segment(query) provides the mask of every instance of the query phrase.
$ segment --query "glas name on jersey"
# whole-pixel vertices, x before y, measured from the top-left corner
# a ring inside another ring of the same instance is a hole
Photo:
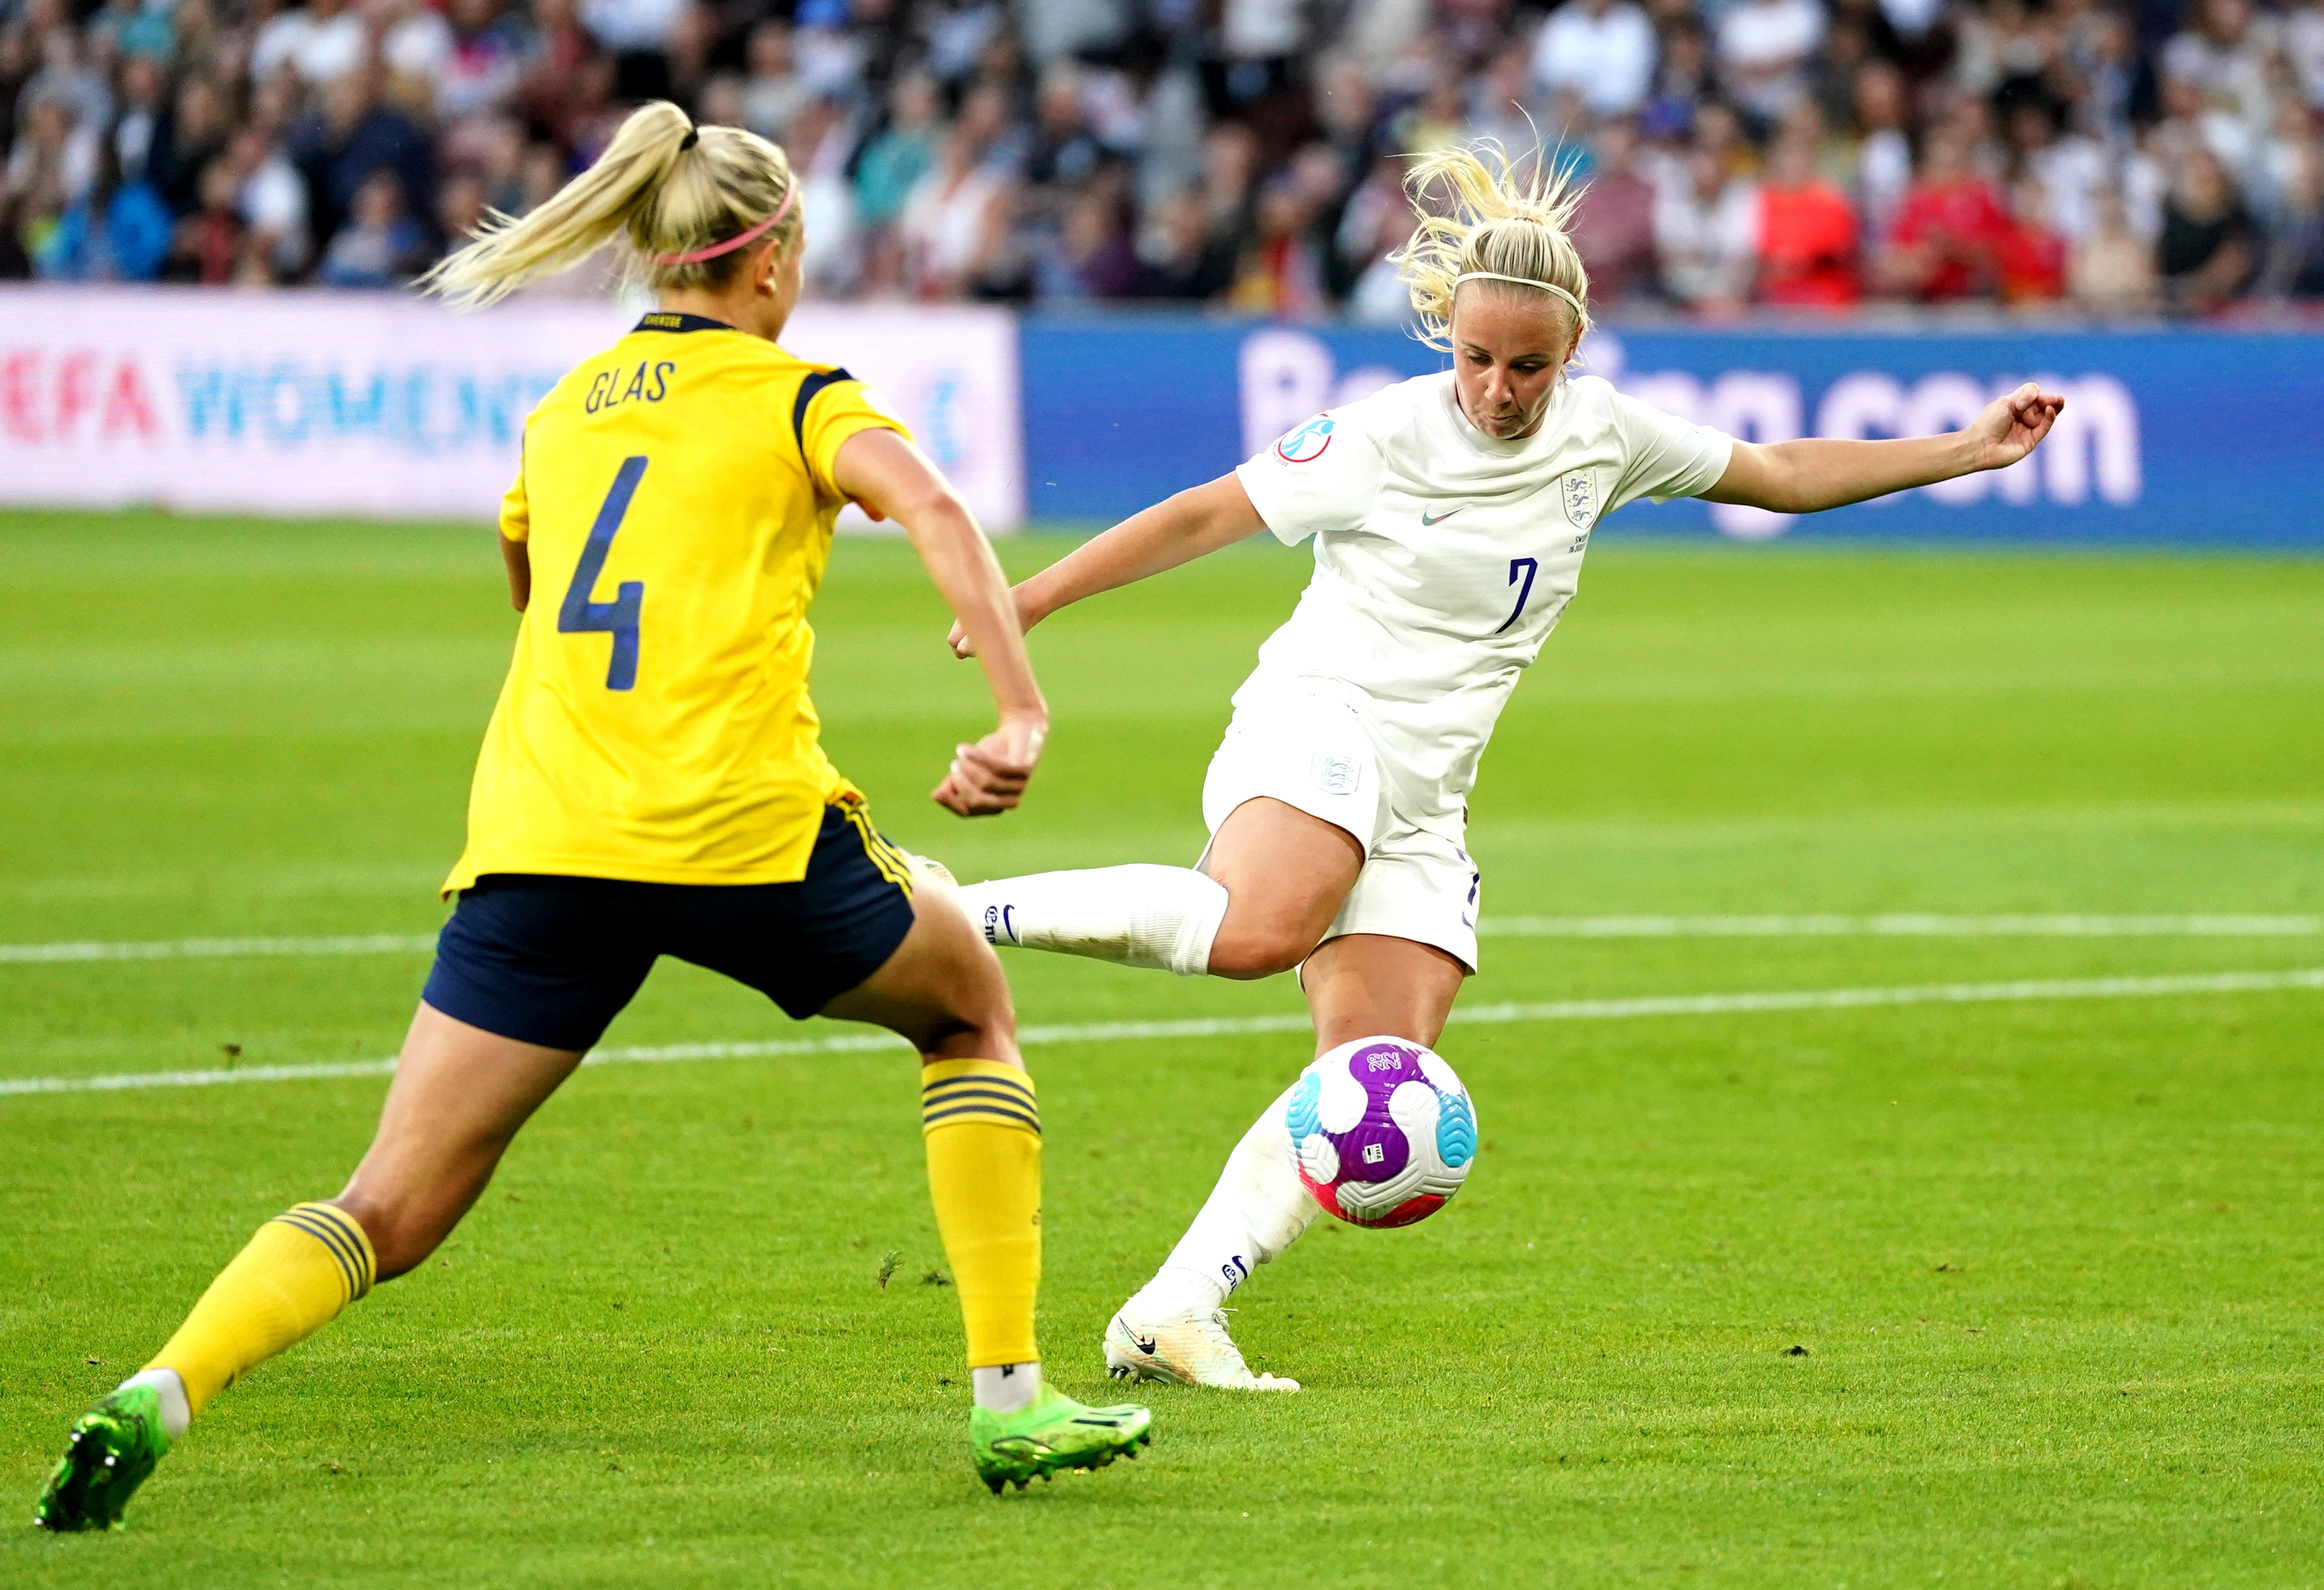
[[[676,369],[675,361],[641,362],[623,386],[622,366],[599,372],[591,384],[583,403],[585,412],[592,415],[623,404],[640,401],[659,402],[668,394],[668,378]]]

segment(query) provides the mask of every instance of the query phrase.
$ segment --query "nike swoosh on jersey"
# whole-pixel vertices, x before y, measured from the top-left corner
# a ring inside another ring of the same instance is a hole
[[[1432,526],[1462,511],[1462,508],[1456,508],[1443,514],[1432,518],[1425,510],[1420,520],[1425,527]]]

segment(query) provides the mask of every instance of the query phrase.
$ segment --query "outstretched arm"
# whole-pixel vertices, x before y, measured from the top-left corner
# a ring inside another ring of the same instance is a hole
[[[2047,436],[2065,400],[2029,382],[1992,403],[1967,429],[1946,436],[1883,440],[1805,438],[1777,444],[1736,443],[1730,463],[1718,483],[1702,495],[1711,501],[1753,506],[1785,513],[1805,513],[1841,506],[1984,470],[2004,468],[2025,457]]]
[[[1242,540],[1266,528],[1237,475],[1231,472],[1210,483],[1184,491],[1111,528],[1016,588],[1014,597],[1021,629],[1027,630],[1054,611],[1084,598],[1151,576]],[[981,638],[964,624],[954,624],[950,639],[956,656],[982,656]]]
[[[842,443],[831,466],[835,483],[849,497],[902,526],[942,597],[958,617],[959,627],[973,639],[1001,718],[997,729],[974,746],[963,745],[932,798],[964,817],[996,813],[1017,805],[1038,761],[1048,726],[1047,710],[1034,676],[1004,573],[970,510],[934,464],[912,444],[892,431],[868,428]]]

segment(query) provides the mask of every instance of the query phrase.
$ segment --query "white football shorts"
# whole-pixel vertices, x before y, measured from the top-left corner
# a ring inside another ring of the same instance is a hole
[[[1206,774],[1203,795],[1204,820],[1213,835],[1234,809],[1252,798],[1273,797],[1344,830],[1366,848],[1366,861],[1324,941],[1357,933],[1404,938],[1443,950],[1473,973],[1478,966],[1477,924],[1481,876],[1459,840],[1419,827],[1400,815],[1394,772],[1359,713],[1343,703],[1323,695],[1286,696],[1240,706]]]

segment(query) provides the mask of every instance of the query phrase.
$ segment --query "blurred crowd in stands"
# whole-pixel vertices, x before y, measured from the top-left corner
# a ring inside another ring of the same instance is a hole
[[[2100,314],[2195,313],[2324,299],[2324,0],[0,0],[0,277],[376,287],[407,280],[493,210],[521,214],[598,154],[628,106],[658,97],[779,141],[804,178],[812,290],[826,298],[1077,304],[1132,300],[1394,321],[1405,308],[1387,253],[1408,234],[1400,155],[1480,133],[1550,157],[1587,185],[1577,229],[1600,309],[1694,313],[1968,301]]]

